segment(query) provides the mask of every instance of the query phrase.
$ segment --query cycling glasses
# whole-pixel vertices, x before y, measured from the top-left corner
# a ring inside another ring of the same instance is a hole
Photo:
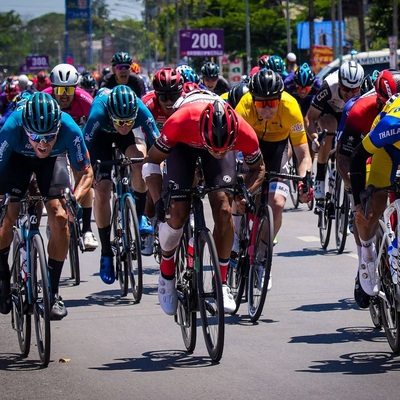
[[[164,102],[170,101],[174,102],[178,100],[181,96],[181,92],[176,92],[164,93],[156,92],[156,95],[159,101]]]
[[[64,94],[65,93],[68,95],[73,95],[75,92],[75,87],[73,86],[68,86],[64,87],[60,86],[56,86],[52,88],[55,95],[59,95],[60,96]]]
[[[130,64],[118,64],[115,66],[116,70],[120,71],[125,70],[130,70]]]
[[[220,78],[217,76],[215,77],[203,77],[203,80],[206,81],[210,81],[214,82],[218,80]]]
[[[360,89],[359,87],[355,88],[349,88],[343,85],[341,85],[341,88],[343,92],[347,93],[352,92],[353,94],[358,93]]]
[[[131,126],[133,125],[135,121],[134,119],[124,120],[120,119],[116,119],[112,118],[113,123],[118,126],[120,127],[127,126]]]
[[[273,108],[278,106],[280,102],[280,99],[266,100],[257,100],[253,99],[255,107],[258,108],[264,108],[268,106],[269,108]]]
[[[312,87],[310,86],[301,86],[297,85],[297,90],[300,91],[304,91],[308,93],[311,91]]]
[[[25,131],[30,140],[36,143],[40,143],[42,141],[46,142],[44,143],[49,143],[53,141],[57,137],[59,130],[59,125],[56,130],[56,131],[53,132],[45,135],[42,135],[34,133],[29,132],[25,127],[24,129]]]

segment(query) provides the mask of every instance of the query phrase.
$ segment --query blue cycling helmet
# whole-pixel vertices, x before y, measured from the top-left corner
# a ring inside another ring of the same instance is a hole
[[[218,65],[212,62],[206,62],[201,68],[201,73],[203,77],[208,78],[217,78],[219,75],[220,70]]]
[[[200,79],[196,72],[192,69],[184,69],[186,70],[179,71],[185,83],[186,82],[190,82],[198,84],[200,81]]]
[[[138,111],[138,102],[137,97],[133,90],[129,87],[125,85],[119,85],[114,87],[109,95],[108,100],[108,109],[110,114],[112,118],[117,119],[136,119]]]
[[[275,55],[271,55],[267,61],[267,63],[266,68],[274,71],[279,73],[283,73],[284,72],[286,68],[285,64],[283,60],[280,56]]]
[[[294,76],[293,78],[295,83],[299,86],[305,87],[312,86],[314,82],[315,78],[315,76],[314,72],[310,67],[308,63],[304,63],[294,72]]]
[[[374,70],[372,74],[371,73],[371,78],[373,83],[375,82],[380,73],[380,71],[378,70]]]
[[[36,92],[25,102],[25,107],[22,113],[22,122],[23,126],[28,132],[43,135],[47,135],[56,133],[61,123],[61,111],[57,102],[50,94],[41,92]]]

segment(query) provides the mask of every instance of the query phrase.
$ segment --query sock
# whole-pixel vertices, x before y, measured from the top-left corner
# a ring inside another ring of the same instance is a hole
[[[92,231],[91,227],[91,223],[92,207],[88,207],[90,208],[83,208],[82,211],[82,231],[83,233]]]
[[[325,181],[325,172],[326,164],[317,162],[317,167],[316,178],[314,179],[321,181]]]
[[[144,212],[146,202],[147,192],[141,193],[135,191],[134,194],[134,196],[136,204],[136,210],[138,217],[142,216]]]
[[[53,295],[57,293],[58,293],[59,287],[59,283],[63,266],[64,262],[63,261],[59,261],[49,258],[48,261],[49,272],[50,278],[50,282],[52,290]]]
[[[222,284],[226,284],[227,280],[227,274],[229,262],[229,259],[223,259],[219,258],[219,262],[220,266],[221,276]]]
[[[174,255],[167,257],[163,255],[162,258],[160,265],[160,270],[161,274],[164,278],[168,280],[172,280],[175,276],[175,266]]]
[[[363,259],[367,262],[371,262],[376,260],[377,256],[375,246],[376,235],[374,235],[371,239],[367,240],[364,240],[360,239],[361,247],[361,252]]]
[[[100,243],[101,241],[101,255],[104,256],[109,257],[113,257],[113,253],[110,241],[111,231],[111,225],[107,225],[109,226],[102,228],[98,228]]]
[[[0,250],[0,280],[9,280],[11,276],[10,273],[8,261],[10,246]]]

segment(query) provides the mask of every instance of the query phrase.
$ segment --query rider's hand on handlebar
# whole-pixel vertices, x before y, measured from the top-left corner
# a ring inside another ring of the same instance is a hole
[[[241,214],[245,214],[246,210],[246,199],[242,198],[242,197],[238,195],[236,196],[235,197],[235,201],[237,209],[237,213]]]
[[[304,182],[300,181],[298,184],[299,200],[302,203],[307,203],[313,200],[314,196],[314,191],[312,187],[309,187],[307,191],[307,186]]]

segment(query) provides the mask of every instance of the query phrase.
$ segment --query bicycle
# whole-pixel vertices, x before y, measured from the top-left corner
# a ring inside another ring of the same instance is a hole
[[[383,326],[388,342],[394,354],[400,354],[400,279],[399,256],[393,257],[390,253],[390,248],[395,238],[399,238],[400,231],[398,221],[400,210],[400,179],[397,177],[393,186],[379,188],[369,185],[360,197],[362,202],[365,215],[368,216],[368,213],[371,199],[374,192],[385,190],[393,190],[396,195],[396,200],[390,203],[384,211],[382,217],[379,221],[379,228],[377,234],[376,244],[378,265],[378,271],[380,283],[380,289],[378,295],[371,299],[370,309],[371,317],[375,327],[379,328]]]
[[[241,176],[238,176],[238,192],[246,201],[246,211],[242,218],[239,233],[239,251],[237,255],[233,253],[228,270],[227,282],[230,287],[236,303],[236,309],[230,314],[235,314],[240,306],[245,289],[246,287],[246,298],[248,305],[248,313],[251,321],[256,322],[261,315],[267,295],[268,287],[271,271],[274,233],[273,229],[274,221],[272,210],[268,203],[269,187],[272,179],[278,178],[292,180],[297,182],[303,179],[301,176],[269,171],[265,173],[265,175],[259,195],[259,201],[255,201],[248,191]],[[254,197],[258,195],[257,192]]]
[[[101,166],[112,166],[112,209],[111,224],[112,230],[111,239],[111,243],[116,259],[116,275],[120,285],[121,292],[121,296],[127,296],[129,281],[135,303],[140,303],[143,291],[143,276],[141,252],[141,248],[142,242],[139,230],[139,226],[134,197],[131,192],[130,183],[130,164],[143,162],[143,157],[135,158],[125,157],[120,151],[114,143],[113,145],[113,159],[106,161],[97,160],[95,164],[95,180],[98,182]]]
[[[42,367],[47,367],[50,359],[51,343],[50,317],[51,305],[53,301],[49,278],[49,273],[44,242],[39,229],[39,223],[37,215],[37,204],[48,200],[65,198],[65,194],[53,196],[32,196],[28,195],[22,199],[12,198],[7,194],[1,206],[0,223],[2,223],[6,214],[8,205],[12,202],[21,202],[20,215],[13,230],[11,277],[11,295],[12,305],[11,322],[13,329],[17,331],[19,345],[21,352],[25,357],[29,355],[31,344],[31,331],[32,323],[31,318],[33,314],[37,346]]]
[[[206,225],[204,213],[203,198],[213,191],[232,188],[227,186],[220,186],[206,187],[201,184],[188,189],[178,189],[174,186],[174,182],[170,180],[165,200],[165,208],[168,210],[172,196],[190,196],[194,222],[194,230],[191,226],[189,217],[186,222],[180,241],[175,253],[176,276],[178,297],[178,308],[174,318],[176,323],[180,326],[184,343],[188,352],[193,352],[196,345],[197,311],[199,311],[203,334],[208,353],[214,363],[219,362],[222,357],[224,345],[224,312],[221,277],[218,257],[213,236]],[[188,245],[190,237],[193,237],[193,256],[188,254]],[[193,263],[188,262],[188,257],[193,257]]]

